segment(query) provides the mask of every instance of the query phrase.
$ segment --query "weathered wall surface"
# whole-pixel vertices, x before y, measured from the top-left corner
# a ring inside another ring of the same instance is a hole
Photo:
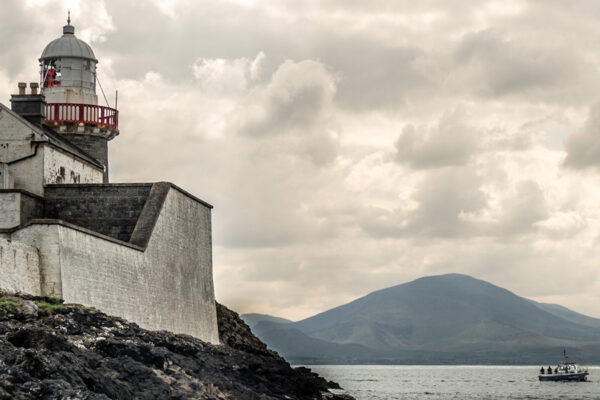
[[[155,303],[155,310],[162,318],[163,324],[174,324],[189,332],[196,332],[194,336],[203,337],[214,343],[219,343],[216,315],[212,265],[211,208],[197,202],[176,189],[171,189],[168,194],[147,247],[146,254],[156,261],[157,265],[163,265],[167,268],[156,268],[157,275],[151,280],[166,293],[179,293],[179,300],[172,299],[169,303]],[[203,317],[200,324],[189,318],[193,313]],[[175,314],[168,317],[170,321],[164,318],[175,309]],[[157,324],[156,329],[161,327]]]
[[[64,220],[94,231],[123,241],[128,242],[134,229],[152,186],[152,184],[120,184],[100,185],[50,185],[45,188],[45,217]]]
[[[103,183],[103,172],[84,163],[75,158],[49,146],[44,146],[43,151],[44,155],[43,184],[66,184],[89,183]]]
[[[21,190],[7,189],[0,189],[0,229],[11,229],[25,223],[34,218],[41,218],[43,215],[43,200],[36,196],[31,195]]]
[[[16,293],[23,293],[37,295],[41,295],[40,276],[40,263],[37,249],[31,246],[16,242],[10,242],[0,237],[0,290]]]
[[[32,219],[40,218],[44,218],[44,202],[43,198],[35,196],[29,193],[25,193],[21,191],[20,223],[24,224],[28,222]]]
[[[40,140],[41,136],[35,134],[29,126],[17,117],[0,107],[0,162],[5,163],[9,163],[24,157],[29,156],[35,153],[35,145],[31,144],[32,139]]]
[[[40,295],[45,296],[62,298],[62,284],[60,260],[61,247],[60,240],[58,233],[58,225],[54,224],[34,224],[19,230],[9,235],[13,243],[17,242],[24,243],[38,249],[40,269]]]
[[[9,229],[20,225],[20,215],[21,194],[13,192],[9,192],[5,193],[0,193],[0,229]]]
[[[39,151],[39,145],[32,143],[35,140],[42,140],[41,136],[34,133],[29,126],[8,112],[0,108],[0,162],[8,164],[8,172],[15,187],[29,191],[39,195],[43,195],[43,180],[41,172],[43,167],[43,154]],[[14,161],[21,159],[23,161],[16,162]]]
[[[38,149],[37,156],[9,165],[9,172],[14,182],[14,187],[26,190],[40,196],[43,196],[43,174],[41,173],[43,170],[43,152]]]
[[[103,183],[103,171],[96,168],[67,153],[48,145],[36,143],[47,139],[28,124],[1,108],[0,109],[0,163],[8,164],[8,172],[15,188],[23,189],[38,195],[43,196],[43,184],[60,183]]]
[[[63,133],[62,136],[99,161],[105,166],[105,171],[103,177],[103,182],[108,184],[108,178],[109,174],[108,167],[109,166],[108,159],[108,142],[106,138],[94,135],[86,134],[67,134]]]
[[[213,343],[218,343],[218,336],[212,272],[212,252],[210,208],[192,199],[173,187],[168,193],[145,251],[99,236],[87,231],[57,224],[33,224],[13,234],[13,238],[37,246],[44,256],[41,260],[44,272],[42,285],[44,289],[53,288],[53,295],[60,295],[68,302],[80,303],[96,307],[109,314],[119,316],[135,322],[148,329],[164,329],[177,333],[185,333]]]

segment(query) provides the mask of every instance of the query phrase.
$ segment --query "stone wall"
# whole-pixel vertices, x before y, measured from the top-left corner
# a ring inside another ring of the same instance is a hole
[[[113,238],[128,242],[134,230],[152,187],[152,184],[97,184],[92,185],[48,185],[45,189],[45,218],[61,219]]]
[[[34,295],[41,295],[40,276],[40,262],[38,252],[36,248],[25,244],[6,240],[0,237],[0,290],[13,293],[22,293]]]
[[[33,245],[40,249],[44,290],[53,290],[53,295],[59,294],[64,300],[96,307],[107,313],[133,321],[148,329],[164,329],[177,333],[185,333],[213,343],[218,343],[218,336],[212,270],[211,207],[197,200],[171,185],[156,220],[145,248],[120,242],[84,229],[49,221],[35,223],[12,234],[13,239]]]

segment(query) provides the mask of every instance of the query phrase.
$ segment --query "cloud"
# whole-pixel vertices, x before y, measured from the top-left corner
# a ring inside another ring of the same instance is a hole
[[[600,167],[600,104],[596,104],[590,109],[588,117],[583,127],[569,135],[566,142],[566,148],[567,154],[564,163],[565,166],[576,169],[595,168]]]
[[[425,237],[429,238],[471,235],[475,233],[472,223],[463,215],[477,213],[486,207],[486,197],[484,192],[480,189],[481,179],[471,170],[464,168],[444,169],[429,173],[424,180],[418,187],[413,197],[416,203],[416,207],[407,208],[399,207],[392,210],[378,209],[371,209],[369,213],[362,218],[361,226],[367,233],[376,237]]]
[[[266,136],[282,134],[293,132],[301,135],[313,129],[323,122],[330,110],[335,92],[335,78],[322,63],[310,60],[295,62],[288,60],[279,66],[266,86],[255,87],[248,95],[242,107],[237,113],[239,117],[239,131],[250,136]]]
[[[436,168],[453,165],[465,165],[478,148],[478,139],[476,130],[464,122],[464,117],[460,111],[443,114],[436,126],[415,126],[411,124],[405,126],[396,143],[396,161],[407,164],[414,168]]]
[[[536,226],[542,230],[553,239],[560,239],[567,240],[574,237],[584,229],[586,228],[587,222],[584,216],[573,210],[566,211],[559,211],[550,216],[546,219],[535,223]]]
[[[319,51],[323,56],[324,61],[339,71],[340,80],[337,98],[342,106],[356,110],[360,110],[376,108],[397,108],[402,106],[414,96],[430,93],[431,88],[435,83],[431,81],[421,68],[420,62],[424,55],[422,50],[412,45],[401,45],[382,42],[374,38],[370,38],[360,35],[342,35],[332,36],[326,35],[324,40],[317,44]]]
[[[549,218],[549,213],[548,206],[543,192],[539,185],[535,182],[529,181],[518,182],[515,196],[505,201],[506,203],[504,207],[502,220],[498,228],[504,236],[513,235],[528,232],[539,222]]]
[[[428,174],[426,178],[418,187],[413,197],[417,206],[407,207],[397,207],[391,210],[372,208],[361,219],[361,228],[368,234],[374,237],[416,238],[429,240],[458,238],[493,237],[501,241],[511,240],[522,235],[534,233],[539,227],[555,230],[556,235],[560,229],[573,229],[568,225],[558,225],[557,216],[550,220],[550,211],[544,194],[537,182],[527,181],[518,182],[514,188],[513,193],[502,197],[499,207],[493,210],[490,193],[483,190],[483,178],[465,167],[456,169],[444,169]],[[494,188],[494,197],[498,197],[498,188]]]
[[[393,284],[436,273],[465,272],[546,301],[564,301],[567,306],[597,315],[600,289],[595,259],[600,247],[600,175],[597,170],[600,145],[596,139],[598,106],[586,111],[597,98],[600,42],[588,39],[600,35],[596,19],[599,4],[590,0],[569,4],[562,2],[431,0],[415,2],[385,0],[231,1],[146,1],[6,0],[0,18],[0,100],[6,105],[17,82],[38,80],[38,56],[49,41],[60,36],[69,6],[79,37],[89,42],[99,59],[99,77],[111,103],[115,88],[119,90],[121,134],[110,143],[111,181],[172,181],[213,204],[214,270],[218,299],[242,312],[268,312],[297,319]],[[582,290],[585,302],[565,295]],[[564,280],[564,265],[573,266],[574,273]]]
[[[466,33],[452,53],[452,66],[445,83],[449,90],[466,90],[478,97],[500,98],[505,97],[534,98],[549,102],[564,102],[568,98],[573,99],[582,88],[580,79],[588,70],[586,63],[581,60],[570,45],[559,41],[547,41],[540,37],[519,32],[510,32],[496,28],[488,28],[481,31]],[[567,81],[569,86],[564,86]]]
[[[225,95],[237,95],[244,94],[254,82],[260,79],[265,55],[263,52],[259,52],[254,59],[242,58],[231,60],[220,58],[216,59],[198,58],[192,66],[193,74],[197,82],[200,89],[209,93],[214,96]]]

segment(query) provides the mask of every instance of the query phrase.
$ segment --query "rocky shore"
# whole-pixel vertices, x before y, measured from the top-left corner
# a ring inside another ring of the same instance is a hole
[[[80,305],[62,304],[56,299],[4,295],[0,297],[0,400],[77,400],[240,399],[352,400],[349,396],[331,394],[328,389],[338,387],[335,383],[327,381],[305,368],[293,368],[254,336],[236,313],[221,305],[217,306],[221,346],[212,345],[191,337],[163,331],[148,331],[126,321]]]

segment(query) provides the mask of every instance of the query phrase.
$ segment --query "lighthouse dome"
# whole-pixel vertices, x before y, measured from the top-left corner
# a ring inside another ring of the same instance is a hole
[[[69,24],[63,27],[63,36],[50,42],[44,49],[40,58],[40,61],[48,59],[65,58],[77,58],[91,60],[97,62],[97,60],[90,46],[86,43],[75,36],[75,27]]]

